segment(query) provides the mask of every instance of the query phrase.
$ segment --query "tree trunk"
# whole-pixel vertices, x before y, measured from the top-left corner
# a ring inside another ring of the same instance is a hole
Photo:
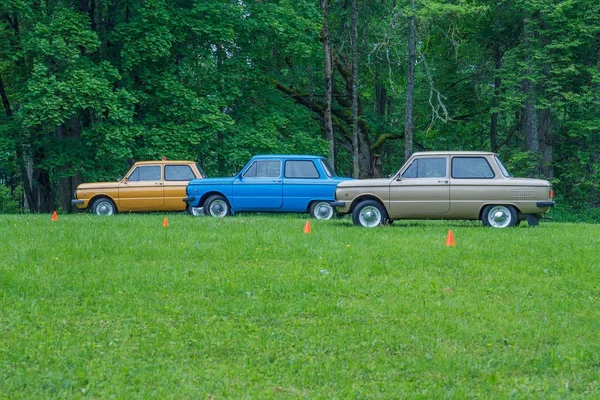
[[[494,44],[494,53],[495,73],[494,84],[493,107],[495,108],[498,106],[499,100],[501,81],[500,77],[499,77],[501,65],[502,55],[499,47],[500,45],[497,41]],[[498,112],[494,110],[491,115],[490,130],[490,148],[492,152],[496,152],[499,150],[498,141]]]
[[[353,177],[358,179],[360,175],[359,166],[359,159],[360,155],[359,142],[358,111],[358,31],[358,12],[356,0],[352,0],[352,30],[351,34],[352,50],[352,86],[351,90],[352,94],[352,123],[353,141]]]
[[[526,150],[535,154],[539,154],[539,136],[537,114],[535,109],[536,105],[534,86],[531,80],[526,77],[522,83],[522,90],[525,96],[525,101],[523,111],[523,126],[525,137]],[[525,45],[529,44],[531,36],[527,19],[524,17],[522,22],[523,28],[523,33]],[[526,76],[531,75],[533,68],[531,58],[526,55],[525,62],[527,66]]]
[[[415,4],[414,0],[410,0],[410,10],[411,14],[408,20],[408,49],[407,72],[406,105],[405,103],[405,161],[413,154],[413,136],[414,128],[413,119],[414,97],[414,80],[416,56],[416,27]]]
[[[329,31],[328,0],[320,0],[321,6],[323,10],[324,20],[322,34],[322,38],[324,58],[325,93],[324,102],[324,122],[326,134],[326,138],[329,144],[328,158],[331,164],[335,166],[335,146],[331,110],[333,94],[332,77],[332,67],[331,52],[329,46]]]
[[[538,118],[539,124],[539,141],[541,157],[541,161],[539,165],[539,173],[547,179],[553,179],[553,140],[552,136],[553,124],[553,117],[550,109],[539,110]]]
[[[25,200],[24,202],[31,212],[35,212],[36,210],[33,198],[32,190],[30,181],[25,163],[24,156],[20,143],[16,143],[16,157],[23,185]],[[12,111],[10,105],[1,76],[0,77],[0,94],[5,110],[6,115],[9,120],[12,119]]]

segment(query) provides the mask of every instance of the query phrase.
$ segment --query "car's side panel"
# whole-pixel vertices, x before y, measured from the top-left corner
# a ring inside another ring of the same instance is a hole
[[[283,195],[284,200],[282,208],[283,212],[306,212],[311,202],[316,200],[333,201],[335,191],[338,181],[318,179],[310,179],[284,178]]]
[[[185,196],[185,192],[188,182],[189,181],[164,181],[164,201],[163,208],[166,209],[176,211],[181,211],[185,210],[186,205],[181,199]]]

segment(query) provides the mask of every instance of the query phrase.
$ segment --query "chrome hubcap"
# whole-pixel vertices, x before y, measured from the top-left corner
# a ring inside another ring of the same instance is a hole
[[[375,207],[371,206],[367,206],[361,210],[359,218],[362,225],[368,227],[373,227],[378,226],[381,222],[381,214],[379,210]]]
[[[210,206],[210,212],[212,216],[217,217],[223,217],[226,215],[227,211],[227,206],[223,201],[219,200],[213,202]]]
[[[319,203],[315,208],[315,215],[317,219],[329,219],[332,217],[333,213],[333,209],[329,204],[325,203]]]
[[[492,208],[489,212],[489,216],[490,224],[495,227],[500,228],[506,227],[510,224],[511,220],[511,215],[509,211],[506,207],[501,206],[497,206]]]
[[[105,202],[103,202],[98,205],[96,213],[99,215],[105,216],[109,216],[113,214],[113,210],[111,205]]]

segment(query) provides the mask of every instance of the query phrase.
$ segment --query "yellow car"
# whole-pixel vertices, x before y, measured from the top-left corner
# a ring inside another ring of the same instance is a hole
[[[124,177],[116,182],[83,183],[77,187],[72,204],[79,209],[88,210],[98,215],[107,216],[120,212],[157,211],[186,211],[193,215],[202,215],[202,208],[189,207],[181,200],[186,194],[186,186],[191,179],[205,178],[204,174],[195,162],[189,161],[164,161],[145,161],[135,163]]]

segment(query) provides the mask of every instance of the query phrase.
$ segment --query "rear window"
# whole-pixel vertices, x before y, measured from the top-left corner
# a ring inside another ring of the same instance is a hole
[[[303,178],[316,179],[320,177],[318,171],[315,166],[313,162],[309,160],[291,160],[285,162],[285,178]]]
[[[454,157],[452,160],[452,178],[461,179],[490,179],[495,177],[494,173],[486,158],[482,157]]]
[[[191,180],[195,178],[195,176],[190,166],[186,165],[165,165],[165,181],[187,181]]]

